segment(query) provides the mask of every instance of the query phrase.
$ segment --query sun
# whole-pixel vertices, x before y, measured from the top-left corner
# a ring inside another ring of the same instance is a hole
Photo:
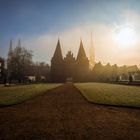
[[[136,41],[136,37],[134,29],[131,27],[123,26],[121,27],[116,29],[115,32],[114,38],[117,43],[120,47],[124,48],[134,45],[134,44]]]

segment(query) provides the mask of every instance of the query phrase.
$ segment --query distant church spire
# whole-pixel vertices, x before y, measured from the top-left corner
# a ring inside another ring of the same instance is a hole
[[[83,46],[82,40],[80,38],[80,45],[77,57],[77,60],[79,60],[83,58],[86,58],[86,54]]]
[[[21,42],[19,38],[18,43],[18,47],[21,47]]]
[[[12,44],[12,40],[10,40],[10,44],[8,53],[8,57],[12,55],[13,51]]]
[[[57,60],[62,60],[63,58],[61,48],[60,41],[58,37],[57,47],[56,45],[56,47],[53,58]]]
[[[89,59],[90,69],[92,69],[94,67],[95,63],[95,58],[94,47],[93,42],[92,31],[91,33],[91,39],[89,53]]]
[[[8,48],[12,49],[12,38],[10,41],[10,47]]]

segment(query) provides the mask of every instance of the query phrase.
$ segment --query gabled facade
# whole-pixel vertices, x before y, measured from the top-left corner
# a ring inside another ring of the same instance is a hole
[[[81,40],[80,45],[77,57],[75,60],[75,56],[74,58],[73,53],[70,51],[69,50],[65,58],[63,58],[61,48],[60,41],[58,40],[57,44],[56,49],[52,58],[51,63],[51,76],[52,82],[65,82],[67,78],[71,78],[74,80],[72,81],[77,81],[81,82],[86,81],[87,76],[89,73],[89,61],[86,55],[82,41]]]
[[[76,62],[76,61],[74,57],[72,52],[71,51],[67,51],[69,52],[67,53],[65,58],[64,59],[64,74],[65,78],[70,78],[70,77],[74,79],[75,77],[76,64],[75,66]]]

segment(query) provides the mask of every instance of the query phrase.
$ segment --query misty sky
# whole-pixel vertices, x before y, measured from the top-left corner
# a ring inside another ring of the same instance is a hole
[[[100,61],[104,63],[110,62],[112,64],[116,63],[120,65],[126,64],[130,65],[135,64],[139,65],[140,63],[140,9],[140,0],[0,0],[0,56],[6,57],[9,46],[10,39],[14,40],[13,41],[13,47],[15,47],[19,38],[20,38],[23,46],[28,49],[33,50],[34,57],[33,57],[35,61],[44,61],[49,63],[55,49],[58,37],[59,35],[60,39],[64,57],[68,50],[72,50],[75,56],[76,56],[79,46],[80,38],[82,38],[84,46],[88,55],[89,55],[90,39],[90,35],[91,31],[93,34],[96,62]],[[134,36],[133,43],[127,44],[127,47],[122,46],[125,45],[115,39],[122,30],[127,28],[132,29]]]

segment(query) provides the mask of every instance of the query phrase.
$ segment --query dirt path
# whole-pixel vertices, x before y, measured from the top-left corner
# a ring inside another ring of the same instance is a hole
[[[10,107],[0,108],[0,139],[3,140],[54,140],[52,139],[61,140],[81,140],[79,139],[88,140],[135,140],[140,139],[140,109],[115,107],[92,104],[86,101],[72,84],[68,84],[48,92],[44,95],[31,100],[21,104]]]

